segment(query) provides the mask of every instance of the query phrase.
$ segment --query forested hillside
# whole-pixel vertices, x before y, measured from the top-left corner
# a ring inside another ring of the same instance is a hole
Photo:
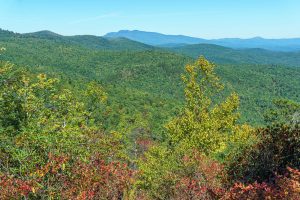
[[[137,42],[123,38],[115,38],[109,39],[97,36],[89,35],[68,36],[64,36],[54,33],[50,31],[43,31],[32,33],[24,34],[20,34],[7,31],[0,29],[1,40],[21,40],[31,42],[35,41],[40,43],[46,40],[56,43],[59,43],[63,45],[75,45],[91,49],[100,50],[112,50],[116,51],[137,50],[146,50],[155,49],[152,46]]]
[[[207,44],[197,44],[195,45],[189,45],[177,47],[169,48],[172,51],[196,58],[200,55],[205,55],[206,57],[219,64],[259,64],[278,65],[291,66],[300,67],[300,52],[279,52],[269,51],[261,49],[247,49],[239,50],[228,48],[222,46]]]
[[[64,76],[72,82],[82,83],[78,87],[87,81],[95,80],[104,86],[110,94],[110,104],[115,105],[122,104],[122,109],[125,113],[135,111],[140,114],[147,107],[147,112],[151,113],[152,119],[151,126],[159,127],[159,122],[154,119],[166,119],[174,114],[171,107],[167,106],[166,102],[176,105],[182,104],[183,97],[181,91],[183,87],[180,78],[184,64],[193,62],[193,58],[203,55],[218,64],[217,72],[222,77],[222,81],[228,85],[229,90],[237,91],[241,98],[242,122],[247,122],[253,125],[261,125],[263,121],[263,116],[270,107],[275,99],[288,97],[293,100],[299,100],[300,88],[300,68],[292,67],[286,67],[285,65],[299,66],[299,56],[295,53],[277,53],[261,50],[243,50],[239,51],[214,45],[195,45],[172,49],[179,53],[187,54],[192,57],[176,54],[160,49],[149,49],[145,51],[140,48],[141,44],[132,42],[138,46],[132,46],[133,51],[120,51],[126,49],[126,45],[116,51],[112,47],[109,51],[95,50],[94,45],[87,45],[86,41],[74,43],[61,39],[53,39],[52,37],[65,38],[46,31],[28,35],[39,35],[32,37],[25,36],[1,31],[10,37],[0,37],[0,45],[6,48],[6,53],[1,56],[3,60],[7,60],[19,65],[26,66],[33,72],[39,72],[57,74]],[[124,89],[135,94],[129,96],[135,100],[122,101],[130,97],[124,95]],[[117,44],[121,46],[125,44],[121,42]]]
[[[236,50],[214,45],[200,45],[171,48],[158,48],[125,39],[109,39],[93,36],[63,36],[47,31],[28,34],[18,34],[0,30],[0,199],[162,199],[219,199],[226,200],[251,199],[299,199],[300,165],[299,117],[300,109],[300,70],[297,53],[278,53],[262,50]]]
[[[293,115],[300,107],[297,103],[290,101],[280,101],[276,103],[277,109],[270,113],[268,120],[270,127],[256,130],[248,125],[237,123],[239,116],[238,110],[239,100],[237,93],[225,94],[217,103],[213,99],[223,93],[224,86],[214,72],[214,66],[202,57],[193,64],[186,66],[185,73],[182,77],[184,85],[185,102],[182,108],[177,110],[179,114],[168,121],[161,133],[164,137],[155,140],[148,131],[143,128],[143,122],[133,128],[131,122],[137,120],[135,116],[129,121],[124,122],[121,132],[105,131],[102,126],[105,106],[108,96],[101,86],[95,82],[86,83],[78,94],[76,87],[69,87],[65,79],[48,78],[46,74],[35,74],[6,62],[1,62],[0,119],[1,126],[0,133],[0,151],[1,167],[0,181],[1,199],[41,199],[48,198],[71,199],[216,199],[297,199],[299,186],[299,120]],[[278,161],[278,157],[284,157]]]

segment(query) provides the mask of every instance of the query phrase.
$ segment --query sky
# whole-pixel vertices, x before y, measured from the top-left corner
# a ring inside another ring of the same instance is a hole
[[[167,34],[180,35],[185,35],[210,39],[215,38],[226,38],[230,37],[249,38],[258,36],[266,38],[291,38],[300,37],[300,0],[0,0],[0,28],[20,33],[25,33],[43,30],[49,30],[64,35],[80,35],[85,34],[101,36],[109,32],[113,32],[121,30],[138,30],[156,32]]]

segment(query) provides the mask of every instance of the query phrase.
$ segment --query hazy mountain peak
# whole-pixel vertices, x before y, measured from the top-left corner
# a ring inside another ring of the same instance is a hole
[[[300,38],[280,39],[267,39],[260,37],[255,37],[247,39],[236,38],[232,38],[212,39],[211,40],[194,37],[187,36],[183,35],[168,35],[154,32],[150,32],[135,30],[132,31],[128,30],[119,30],[121,31],[109,33],[104,36],[105,37],[113,38],[122,37],[126,38],[147,44],[152,45],[169,47],[170,46],[181,46],[184,44],[188,45],[189,44],[214,44],[237,49],[252,48],[258,48],[276,51],[300,51]]]
[[[256,40],[265,40],[265,38],[258,36],[254,37],[249,39]]]
[[[159,33],[154,32],[150,32],[135,30],[131,31],[127,30],[121,30],[121,31],[109,33],[104,36],[105,37],[123,37],[140,42],[151,45],[176,44],[174,43],[189,44],[194,44],[199,43],[203,41],[203,39],[188,37],[190,36],[171,35],[167,35]]]

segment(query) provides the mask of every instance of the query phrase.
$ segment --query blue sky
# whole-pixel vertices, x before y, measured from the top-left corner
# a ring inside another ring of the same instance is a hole
[[[0,0],[0,28],[22,33],[43,30],[49,30],[66,35],[86,34],[99,35],[103,35],[108,32],[116,31],[124,29],[129,30],[140,30],[158,32],[169,34],[181,34],[205,38],[214,38],[235,37],[246,38],[260,36],[267,38],[283,38],[300,37],[300,0]]]

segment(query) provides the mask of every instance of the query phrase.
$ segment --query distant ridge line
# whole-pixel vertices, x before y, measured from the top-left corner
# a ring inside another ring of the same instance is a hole
[[[158,46],[176,46],[192,44],[213,44],[236,49],[257,48],[275,51],[300,51],[300,38],[293,38],[271,39],[267,39],[258,36],[256,37],[246,39],[238,38],[232,38],[210,39],[206,39],[188,36],[182,35],[170,35],[153,32],[149,32],[134,30],[133,31],[127,30],[120,30],[122,31],[107,33],[104,37],[110,38],[123,37],[140,42],[151,45]]]

